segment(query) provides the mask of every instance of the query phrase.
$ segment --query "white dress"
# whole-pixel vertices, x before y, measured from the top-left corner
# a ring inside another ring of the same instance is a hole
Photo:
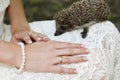
[[[10,66],[5,64],[0,64],[0,80],[120,80],[120,34],[114,24],[109,21],[101,22],[103,23],[98,23],[90,27],[90,29],[88,35],[84,40],[79,33],[83,31],[83,29],[77,30],[70,32],[68,32],[62,35],[56,37],[54,36],[55,28],[55,22],[54,20],[50,20],[48,21],[41,21],[30,23],[31,29],[34,31],[42,33],[48,36],[49,38],[53,40],[69,42],[76,43],[80,43],[85,45],[91,52],[91,54],[85,56],[89,57],[87,58],[89,59],[88,62],[75,64],[63,65],[59,65],[61,66],[75,68],[77,69],[78,73],[77,75],[60,74],[50,73],[41,73],[23,72],[21,75],[16,73],[16,69],[14,66]],[[5,25],[1,25],[0,28],[1,32],[2,31],[1,35],[3,35],[3,37],[0,37],[1,40],[10,41],[11,35],[10,30],[10,26],[3,24]],[[1,6],[0,7],[4,7],[4,9],[6,9],[4,5],[8,3],[10,1],[8,0],[0,0],[0,4],[0,5],[4,4]],[[7,2],[3,4],[2,1],[6,1]],[[1,16],[0,17],[1,20]],[[0,23],[2,24],[2,22]],[[1,12],[0,14],[1,15]],[[49,69],[49,66],[48,67]]]

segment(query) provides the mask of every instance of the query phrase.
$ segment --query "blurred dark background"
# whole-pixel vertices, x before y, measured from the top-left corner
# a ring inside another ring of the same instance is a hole
[[[53,19],[54,14],[63,9],[71,5],[73,2],[77,1],[79,0],[23,0],[24,5],[27,18],[29,22],[36,21],[45,20],[49,20]],[[119,29],[120,31],[120,0],[106,0],[106,1],[110,7],[112,12],[112,16],[110,17],[110,21],[112,21]]]

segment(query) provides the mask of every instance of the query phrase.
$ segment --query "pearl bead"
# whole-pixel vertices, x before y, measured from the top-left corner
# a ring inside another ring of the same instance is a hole
[[[24,43],[17,43],[19,44],[21,48],[21,51],[22,55],[21,53],[22,57],[22,62],[19,69],[18,69],[17,73],[20,73],[18,74],[22,73],[25,67],[26,57],[25,51],[25,47]]]

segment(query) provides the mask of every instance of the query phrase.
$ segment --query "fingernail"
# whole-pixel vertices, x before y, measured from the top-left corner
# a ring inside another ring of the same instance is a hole
[[[49,39],[47,37],[43,37],[45,39]]]
[[[81,47],[86,47],[83,45],[81,45]]]
[[[39,37],[38,39],[37,37],[37,41],[39,41],[43,39]]]
[[[30,41],[29,39],[29,43],[32,43],[31,39]]]
[[[79,72],[75,69],[73,72],[77,74]]]
[[[84,56],[84,57],[81,58],[86,61],[87,59],[88,61],[88,58]]]
[[[88,49],[84,50],[89,53],[90,53],[90,50]]]
[[[43,37],[44,40],[50,40],[46,37]]]

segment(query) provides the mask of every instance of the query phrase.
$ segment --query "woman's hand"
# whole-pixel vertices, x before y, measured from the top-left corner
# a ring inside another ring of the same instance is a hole
[[[43,35],[39,33],[34,32],[30,30],[29,24],[27,20],[25,15],[23,6],[22,1],[23,0],[10,0],[10,4],[7,10],[8,15],[10,20],[11,27],[12,37],[13,35],[12,40],[12,42],[19,43],[17,42],[22,42],[27,43],[25,44],[31,43],[35,41],[40,41],[41,40],[45,41],[48,40],[47,36]]]
[[[83,47],[83,46],[79,44],[75,44],[62,42],[52,41],[50,40],[46,42],[34,42],[36,43],[26,45],[26,62],[25,69],[26,71],[37,72],[58,73],[73,74],[77,74],[76,69],[70,68],[66,68],[62,67],[59,65],[57,64],[66,64],[82,62],[88,61],[87,60],[85,56],[80,56],[76,57],[73,55],[83,55],[83,54],[85,55],[89,53],[89,51]],[[16,57],[15,64],[18,68],[20,65],[22,60],[21,59],[21,54],[17,54]],[[60,61],[60,57],[62,57],[62,61]]]
[[[11,41],[16,43],[23,42],[27,44],[39,41],[47,41],[50,39],[48,37],[40,33],[38,33],[33,31],[27,30],[23,30],[25,31],[18,31],[14,33],[13,34]]]

